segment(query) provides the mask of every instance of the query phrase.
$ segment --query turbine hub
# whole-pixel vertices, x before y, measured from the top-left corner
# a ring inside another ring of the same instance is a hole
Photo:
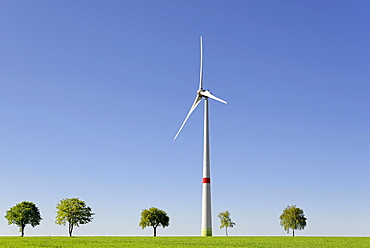
[[[199,89],[197,92],[198,96],[202,97],[205,96],[201,93],[203,93],[207,90]]]

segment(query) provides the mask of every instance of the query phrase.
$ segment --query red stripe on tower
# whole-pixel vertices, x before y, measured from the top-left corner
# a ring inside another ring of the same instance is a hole
[[[203,183],[210,183],[210,178],[203,178]]]

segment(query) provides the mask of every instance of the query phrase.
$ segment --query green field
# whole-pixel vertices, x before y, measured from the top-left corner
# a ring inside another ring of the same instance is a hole
[[[370,237],[154,237],[72,237],[74,238],[66,237],[0,237],[0,247],[71,247],[138,247],[143,248],[148,247],[164,247],[168,248],[177,247],[245,247],[272,248],[276,247],[283,248],[297,247],[302,248],[327,248],[331,247],[336,248],[361,247],[370,247]]]

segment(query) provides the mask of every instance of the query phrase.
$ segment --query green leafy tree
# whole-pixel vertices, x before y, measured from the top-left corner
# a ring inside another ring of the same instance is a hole
[[[156,231],[158,226],[162,226],[164,228],[169,226],[169,221],[170,219],[166,212],[157,208],[153,207],[150,207],[152,208],[142,210],[141,215],[141,220],[139,224],[139,226],[143,229],[147,227],[153,227],[154,231],[154,237],[156,237]]]
[[[84,201],[77,198],[67,198],[60,200],[56,207],[57,209],[56,214],[57,212],[55,223],[59,225],[64,225],[65,226],[68,222],[68,229],[69,235],[71,238],[74,226],[78,227],[82,224],[86,224],[92,221],[94,213],[92,211],[91,207],[87,206]]]
[[[42,220],[41,215],[39,210],[35,204],[31,202],[24,201],[20,203],[19,203],[13,207],[6,211],[6,213],[5,217],[8,221],[8,225],[14,224],[18,226],[22,237],[24,236],[24,230],[26,225],[29,224],[33,227],[34,227],[40,224],[41,220]]]
[[[228,236],[227,228],[232,227],[235,225],[236,225],[235,222],[232,221],[230,217],[230,213],[228,210],[224,212],[220,212],[218,215],[218,216],[220,219],[220,224],[221,222],[220,228],[224,228],[225,227],[226,232],[226,236]]]
[[[284,209],[282,214],[280,216],[280,224],[288,234],[290,229],[294,230],[293,231],[293,238],[294,236],[294,231],[297,230],[302,230],[306,227],[306,223],[307,219],[304,214],[304,211],[301,209],[296,207],[296,205],[291,205],[293,206],[288,206]]]

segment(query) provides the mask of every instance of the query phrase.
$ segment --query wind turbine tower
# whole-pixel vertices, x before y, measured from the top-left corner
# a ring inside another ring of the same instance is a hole
[[[173,140],[175,140],[181,131],[186,122],[191,114],[199,104],[204,97],[204,135],[203,158],[203,176],[202,185],[203,183],[202,192],[202,217],[201,236],[212,236],[212,224],[211,205],[210,168],[210,155],[209,132],[209,118],[208,99],[210,98],[226,104],[227,102],[223,100],[212,95],[210,91],[203,89],[203,56],[202,35],[200,38],[200,73],[199,88],[195,100],[192,105],[185,119],[177,133]]]

